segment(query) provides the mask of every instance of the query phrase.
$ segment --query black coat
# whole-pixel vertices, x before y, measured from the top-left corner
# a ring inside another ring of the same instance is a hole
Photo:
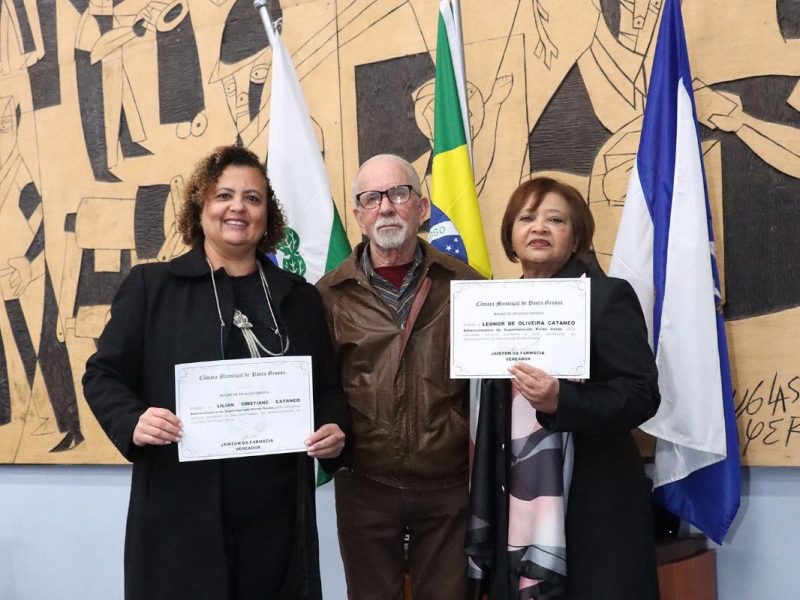
[[[567,508],[566,525],[568,583],[566,600],[655,600],[659,598],[650,506],[650,482],[644,475],[641,457],[629,431],[654,415],[660,402],[654,358],[648,344],[646,327],[638,300],[631,286],[625,280],[610,278],[573,258],[553,277],[591,277],[590,379],[583,382],[560,380],[558,411],[554,415],[536,414],[544,429],[574,433],[574,467]],[[508,501],[506,490],[511,457],[509,452],[511,395],[510,379],[484,381],[481,392],[480,419],[476,442],[470,512],[472,522],[487,522],[489,527],[468,533],[467,552],[491,574],[489,581],[471,591],[474,595],[488,590],[491,600],[509,600],[518,598],[509,581],[507,551]],[[491,486],[492,493],[480,493],[474,484],[481,478]]]
[[[112,306],[112,316],[99,340],[97,352],[89,359],[83,381],[86,399],[106,433],[125,458],[134,463],[125,545],[125,592],[127,600],[184,598],[218,600],[229,597],[220,499],[221,473],[218,461],[178,462],[177,445],[136,447],[131,440],[139,416],[151,405],[174,410],[174,365],[179,363],[218,360],[222,358],[221,344],[228,345],[234,308],[232,283],[223,269],[214,272],[223,320],[228,324],[221,333],[210,270],[201,250],[196,249],[166,264],[160,263],[134,267],[121,286]],[[312,355],[316,426],[335,422],[346,432],[347,411],[317,290],[301,278],[280,270],[262,256],[261,259],[279,319],[291,339],[288,355]],[[304,454],[297,454],[298,501],[294,550],[281,599],[321,599],[315,512],[313,462]],[[333,470],[337,461],[323,461],[326,470]]]

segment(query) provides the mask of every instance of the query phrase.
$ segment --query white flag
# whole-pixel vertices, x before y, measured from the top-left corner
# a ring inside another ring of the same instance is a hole
[[[273,49],[272,86],[270,105],[270,125],[267,164],[267,172],[276,195],[283,207],[287,220],[287,232],[277,251],[278,266],[302,276],[312,284],[328,271],[336,267],[350,252],[349,244],[331,195],[327,174],[305,101],[294,67],[278,33],[274,32],[270,40]]]

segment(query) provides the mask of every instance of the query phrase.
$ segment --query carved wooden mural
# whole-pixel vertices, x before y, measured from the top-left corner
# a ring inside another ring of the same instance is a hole
[[[265,158],[268,138],[271,52],[251,0],[0,0],[0,368],[0,463],[108,463],[122,460],[100,429],[82,397],[79,378],[106,320],[114,293],[132,264],[168,260],[186,250],[173,227],[184,181],[195,161],[216,145],[239,141]],[[749,464],[800,464],[800,215],[800,4],[791,0],[686,0],[682,1],[719,256],[723,269],[725,306],[743,458]],[[640,132],[662,0],[514,0],[466,2],[462,4],[475,174],[495,277],[518,277],[518,266],[506,262],[499,242],[499,224],[507,198],[521,180],[544,173],[565,179],[583,191],[599,225],[595,243],[600,263],[607,268]],[[352,243],[361,236],[350,212],[349,185],[359,162],[378,151],[399,153],[430,175],[433,120],[433,83],[438,5],[435,0],[270,0],[271,14],[282,19],[282,34],[304,88],[340,214]]]

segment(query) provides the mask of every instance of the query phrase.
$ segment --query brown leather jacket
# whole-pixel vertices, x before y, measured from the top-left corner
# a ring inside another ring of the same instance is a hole
[[[359,259],[367,244],[361,243],[340,267],[318,282],[336,354],[342,369],[342,382],[351,409],[352,435],[348,443],[348,464],[353,471],[390,486],[419,489],[440,489],[466,483],[468,475],[468,380],[450,379],[449,374],[449,317],[450,279],[480,279],[479,274],[464,263],[438,251],[424,241],[420,241],[424,255],[423,273],[418,283],[415,299],[405,329],[401,328],[391,308],[386,305],[359,266]]]

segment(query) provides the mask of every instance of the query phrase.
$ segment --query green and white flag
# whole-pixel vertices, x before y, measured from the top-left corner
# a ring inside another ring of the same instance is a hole
[[[273,51],[267,172],[274,190],[283,207],[287,220],[287,232],[276,253],[279,267],[302,276],[312,284],[327,272],[338,266],[350,252],[350,246],[332,197],[325,167],[306,104],[294,67],[277,31],[273,31],[269,37]]]
[[[270,125],[267,164],[267,171],[272,187],[281,203],[287,219],[286,236],[277,248],[276,257],[279,267],[302,276],[312,284],[329,271],[337,267],[350,252],[350,246],[332,197],[325,167],[306,104],[294,67],[278,33],[270,28],[266,31],[273,49],[272,86],[270,104]],[[315,462],[317,487],[329,481],[331,477]]]

